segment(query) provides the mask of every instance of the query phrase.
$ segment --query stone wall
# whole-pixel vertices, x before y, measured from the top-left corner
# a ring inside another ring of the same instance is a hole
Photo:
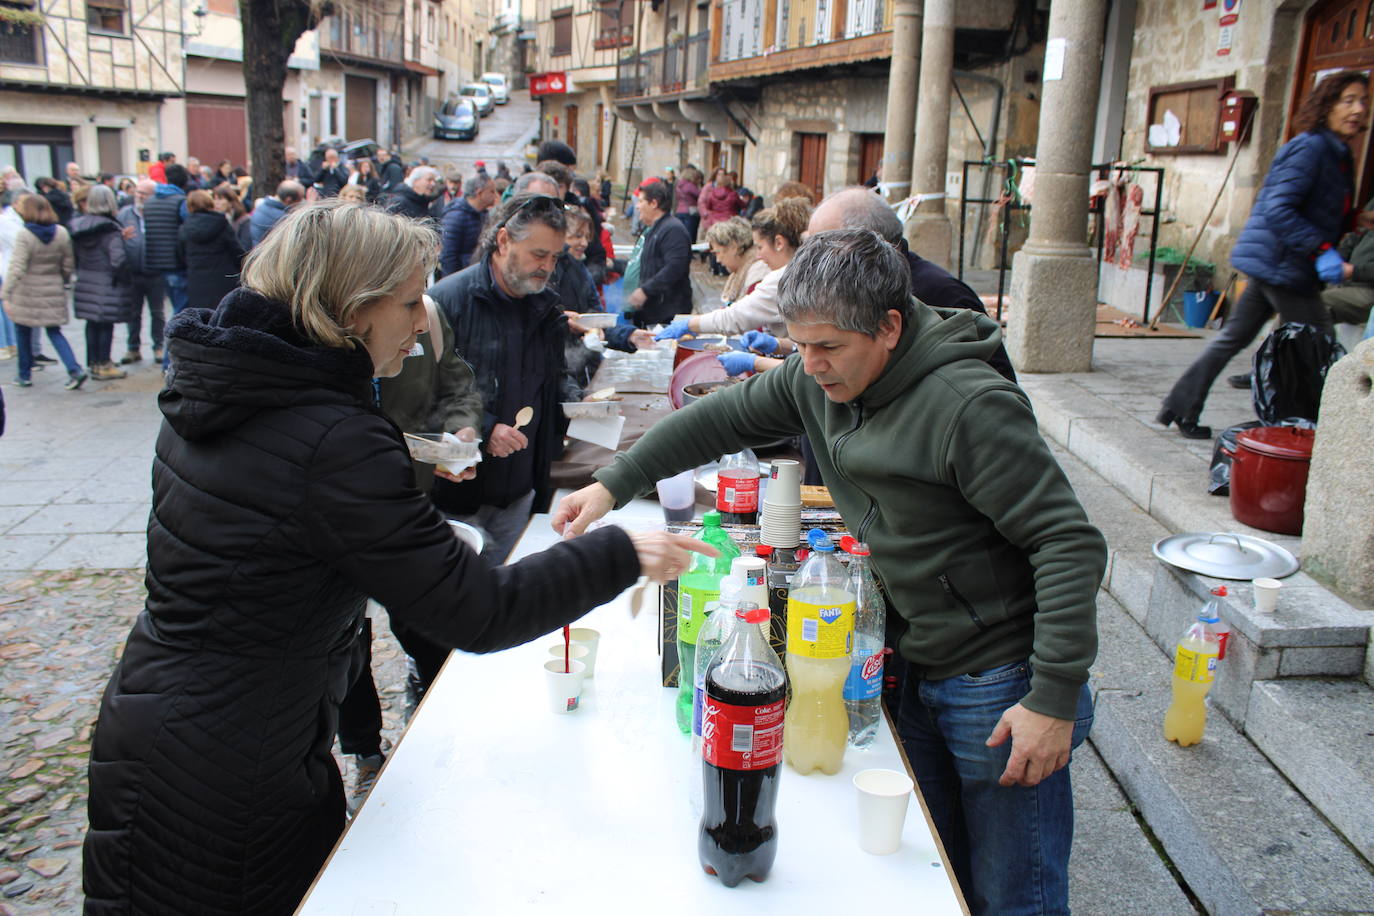
[[[823,133],[827,135],[824,187],[825,194],[862,181],[868,176],[860,176],[860,133],[884,133],[887,96],[886,78],[841,77],[828,79],[779,81],[768,86],[754,110],[757,145],[748,154],[742,182],[770,201],[779,184],[800,177],[799,133]]]
[[[1165,167],[1164,208],[1170,220],[1161,227],[1160,245],[1186,249],[1199,229],[1221,185],[1234,145],[1226,144],[1219,155],[1145,155],[1148,98],[1150,87],[1234,75],[1236,87],[1257,93],[1261,101],[1249,142],[1243,146],[1227,191],[1202,236],[1197,256],[1222,265],[1247,217],[1265,173],[1282,138],[1290,100],[1292,74],[1302,29],[1301,4],[1279,0],[1251,0],[1244,4],[1230,55],[1218,56],[1218,8],[1204,10],[1196,0],[1153,0],[1139,4],[1134,32],[1122,153],[1125,160],[1143,156],[1146,165]],[[1141,251],[1148,238],[1146,230],[1141,232]]]

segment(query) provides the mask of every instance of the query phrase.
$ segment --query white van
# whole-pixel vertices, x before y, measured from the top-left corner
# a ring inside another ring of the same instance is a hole
[[[506,104],[509,100],[509,95],[507,83],[505,76],[498,73],[491,72],[482,74],[478,79],[490,86],[493,100],[497,104]]]

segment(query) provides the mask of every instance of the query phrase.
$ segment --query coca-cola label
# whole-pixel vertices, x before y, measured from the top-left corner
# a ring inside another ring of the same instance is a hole
[[[723,703],[711,697],[708,692],[703,698],[701,731],[705,761],[719,768],[743,771],[765,769],[778,765],[781,760],[783,744],[784,700],[758,706],[739,706]]]
[[[742,513],[756,512],[758,508],[759,479],[755,477],[749,478],[718,476],[716,508],[721,512]]]

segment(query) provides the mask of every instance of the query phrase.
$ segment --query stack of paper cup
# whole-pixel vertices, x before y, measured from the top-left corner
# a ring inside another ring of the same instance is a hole
[[[799,543],[801,501],[800,496],[800,466],[796,460],[778,459],[773,461],[768,487],[760,509],[760,539],[762,544],[782,548],[796,547]]]

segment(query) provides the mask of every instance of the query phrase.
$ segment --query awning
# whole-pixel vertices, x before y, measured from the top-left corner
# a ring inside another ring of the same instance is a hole
[[[407,70],[425,76],[437,77],[442,75],[443,71],[414,61],[406,60],[404,63]]]

